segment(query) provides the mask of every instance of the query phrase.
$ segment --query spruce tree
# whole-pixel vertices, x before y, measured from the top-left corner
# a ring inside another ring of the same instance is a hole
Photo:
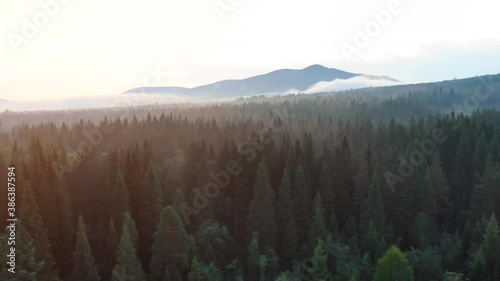
[[[440,256],[435,248],[428,248],[424,250],[413,250],[407,253],[410,262],[414,270],[415,281],[443,281],[443,269],[441,263],[442,257]]]
[[[194,256],[191,263],[191,269],[188,275],[188,281],[205,281],[204,273],[204,269],[203,264],[199,261],[197,256]]]
[[[473,145],[470,138],[469,127],[464,127],[457,147],[454,159],[454,167],[451,179],[452,188],[451,191],[451,195],[455,202],[455,210],[457,215],[461,215],[469,206],[469,201],[472,191],[473,182],[472,171],[472,165]]]
[[[324,249],[319,241],[316,246],[314,251],[314,255],[312,258],[312,267],[309,268],[308,271],[310,278],[307,280],[318,281],[328,281],[332,280],[332,275],[328,268],[328,256]]]
[[[469,220],[473,222],[479,219],[500,211],[499,203],[500,199],[500,192],[498,188],[500,184],[500,167],[494,161],[490,155],[486,161],[484,173],[479,179],[479,183],[475,185],[471,200],[471,209],[469,217]]]
[[[139,255],[145,264],[148,264],[151,256],[151,247],[153,239],[153,234],[155,233],[155,229],[158,224],[161,211],[161,194],[159,178],[157,166],[151,161],[146,172],[141,188],[139,216],[136,220],[137,222],[137,228],[139,236]]]
[[[260,255],[258,261],[258,266],[260,274],[259,281],[266,281],[266,271],[269,265],[269,263],[268,259],[266,255]]]
[[[135,281],[146,281],[145,275],[140,261],[137,254],[137,250],[133,240],[131,238],[128,227],[125,224],[122,229],[122,233],[118,247],[116,251],[116,264],[112,272],[112,281],[134,280]]]
[[[303,138],[302,144],[301,161],[304,170],[304,174],[308,183],[310,183],[312,189],[316,191],[316,189],[319,177],[318,176],[318,172],[319,168],[315,159],[314,160],[315,155],[314,148],[314,142],[311,133],[304,133]]]
[[[484,171],[484,167],[488,153],[488,149],[486,137],[483,131],[481,133],[478,139],[476,140],[474,152],[472,160],[472,169],[473,175],[478,176],[482,175],[483,171]]]
[[[284,230],[283,237],[280,242],[280,256],[282,259],[284,264],[288,265],[290,261],[294,258],[299,247],[298,237],[298,233],[296,219],[292,217]]]
[[[174,281],[181,281],[188,268],[189,262],[189,242],[187,234],[181,220],[176,212],[171,206],[167,206],[161,211],[160,221],[154,234],[154,241],[151,249],[152,253],[150,266],[151,278],[152,281],[161,281],[165,280],[167,270],[172,279],[167,279]]]
[[[279,272],[280,266],[280,259],[275,250],[270,248],[267,248],[265,254],[267,258],[268,264],[267,266],[266,277],[267,280],[274,280],[277,276]]]
[[[365,201],[363,207],[363,211],[361,219],[361,224],[362,230],[366,231],[369,221],[371,220],[377,229],[378,233],[382,233],[384,231],[385,223],[385,214],[383,200],[380,192],[380,188],[378,176],[374,173],[369,187],[368,196]]]
[[[293,200],[291,192],[291,185],[289,176],[288,169],[285,168],[281,181],[281,183],[279,187],[277,200],[276,207],[276,220],[278,229],[284,229],[293,215]]]
[[[497,220],[494,215],[492,215],[486,227],[481,246],[475,253],[469,270],[471,281],[481,280],[484,281],[494,281],[499,280],[500,276],[500,234]]]
[[[223,281],[223,275],[222,273],[217,267],[214,263],[210,263],[210,264],[204,267],[204,276],[206,281]]]
[[[311,216],[311,197],[310,192],[311,188],[307,183],[302,168],[299,166],[295,172],[294,180],[293,185],[294,187],[293,194],[295,206],[294,209],[296,214],[298,235],[299,239],[299,244],[306,240],[307,236],[307,230]]]
[[[274,248],[276,240],[276,228],[274,206],[274,193],[271,188],[268,174],[264,163],[260,163],[258,169],[254,187],[254,195],[249,207],[247,225],[247,234],[250,236],[254,231],[259,233],[260,248],[264,249],[268,247]]]
[[[346,136],[344,136],[341,144],[337,147],[336,151],[335,164],[334,162],[335,170],[334,186],[335,188],[335,203],[336,201],[335,209],[337,218],[340,224],[344,224],[348,220],[351,215],[352,196],[354,187],[354,171],[352,165],[351,150],[349,142]],[[349,120],[347,125],[349,127]]]
[[[248,280],[257,280],[259,275],[259,238],[258,233],[254,232],[248,248],[247,270]]]
[[[329,229],[331,233],[336,234],[338,233],[339,229],[338,223],[335,212],[332,209],[331,214],[329,220]]]
[[[332,171],[326,161],[323,161],[321,168],[320,181],[318,191],[321,196],[323,204],[326,208],[325,217],[329,217],[333,211],[335,206],[335,192],[333,184],[332,175],[331,176]],[[313,210],[314,213],[314,207]]]
[[[106,239],[106,244],[103,250],[104,254],[104,258],[102,266],[102,275],[104,280],[108,280],[112,274],[112,270],[116,263],[116,251],[119,243],[119,239],[115,224],[113,220],[114,219],[110,219],[107,232]]]
[[[325,212],[322,203],[322,199],[319,193],[317,193],[314,202],[313,212],[313,216],[311,221],[311,225],[309,229],[309,238],[312,243],[316,244],[317,239],[325,239],[328,235],[328,231],[324,214]]]
[[[377,232],[377,230],[372,221],[370,221],[367,229],[362,238],[361,249],[367,252],[368,256],[369,256],[370,260],[374,261],[381,257],[385,249],[386,245],[385,240],[382,235]]]
[[[98,274],[97,268],[87,236],[85,225],[82,217],[80,215],[77,229],[76,238],[75,248],[73,254],[73,268],[70,277],[67,279],[70,281],[80,281],[84,280],[89,281],[100,281],[101,279]]]
[[[42,281],[55,281],[59,280],[58,274],[59,274],[52,252],[51,247],[43,218],[40,214],[39,208],[33,191],[30,184],[26,182],[21,194],[22,204],[20,208],[19,213],[27,232],[31,234],[35,249],[35,256],[36,260],[45,262],[37,276],[37,280]]]
[[[354,184],[353,205],[353,212],[355,217],[358,218],[360,217],[363,210],[364,203],[367,197],[369,188],[370,180],[370,176],[369,172],[368,163],[362,159],[359,162],[357,172],[354,178],[355,186]]]
[[[129,199],[130,197],[130,203],[131,213],[136,220],[139,215],[141,206],[142,188],[142,184],[143,176],[141,164],[139,160],[138,152],[133,149],[128,149],[125,156],[125,178],[128,189]]]
[[[421,182],[416,184],[414,188],[414,212],[420,213],[424,213],[430,216],[430,217],[434,217],[437,212],[437,206],[435,202],[434,203],[434,198],[432,192],[430,171],[428,166],[422,178]]]
[[[474,255],[471,263],[469,266],[469,280],[472,281],[485,281],[489,280],[488,267],[485,253],[484,253],[483,249],[479,249]]]
[[[75,230],[74,227],[72,207],[66,181],[62,178],[58,178],[52,165],[54,163],[63,161],[57,158],[56,155],[44,152],[39,140],[36,139],[32,153],[33,159],[32,166],[34,170],[30,182],[34,185],[32,186],[40,211],[40,213],[43,218],[53,255],[62,276],[67,276],[71,267],[71,250],[73,246]]]
[[[437,232],[433,223],[425,213],[419,213],[416,217],[412,225],[410,233],[410,241],[412,246],[420,250],[424,250],[432,246],[435,246],[437,239]]]
[[[123,173],[120,171],[118,171],[115,177],[115,180],[112,186],[111,199],[111,203],[109,207],[110,209],[110,216],[114,221],[117,225],[121,226],[122,224],[123,214],[126,212],[130,212],[129,197]]]
[[[127,212],[123,214],[123,225],[127,227],[130,237],[131,242],[137,247],[139,246],[138,242],[139,242],[138,234],[135,221],[134,220],[129,212]]]
[[[430,209],[426,213],[430,215],[434,222],[444,227],[444,229],[447,229],[449,222],[449,217],[451,213],[452,209],[452,205],[449,199],[449,195],[450,189],[446,175],[443,171],[441,163],[440,156],[439,152],[435,152],[432,157],[432,161],[429,173],[430,173],[430,188],[431,192],[430,205]]]
[[[173,197],[172,195],[171,202],[171,206],[175,207],[175,210],[179,212],[179,206],[181,206],[181,204],[185,204],[186,202],[186,200],[183,192],[181,189],[177,188],[175,191],[175,193]]]

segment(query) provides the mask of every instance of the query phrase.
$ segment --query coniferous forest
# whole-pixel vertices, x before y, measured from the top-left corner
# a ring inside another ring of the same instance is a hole
[[[0,114],[1,219],[0,280],[75,281],[220,281],[252,280],[269,281],[303,280],[324,281],[500,281],[500,111],[494,108],[500,96],[497,75],[491,87],[444,89],[440,88],[384,95],[384,90],[240,99],[232,102],[197,105],[160,105],[67,111],[5,112]],[[8,270],[9,235],[7,181],[15,177],[16,241],[16,278]]]

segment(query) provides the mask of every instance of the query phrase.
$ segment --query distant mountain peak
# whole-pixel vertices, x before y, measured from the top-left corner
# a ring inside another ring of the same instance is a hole
[[[364,77],[363,74],[352,73],[333,68],[329,68],[319,64],[314,64],[302,69],[280,69],[267,73],[239,80],[231,79],[219,81],[213,83],[192,88],[174,87],[143,87],[130,90],[123,94],[145,93],[158,94],[187,95],[193,97],[230,98],[268,94],[282,94],[290,92],[305,92],[310,89],[314,89],[315,85],[328,82],[343,81],[356,77]],[[387,77],[383,77],[368,75],[364,79],[372,81],[376,80],[397,82],[397,80]],[[350,84],[354,85],[365,85],[358,81]],[[343,83],[344,88],[348,83]]]
[[[314,69],[328,69],[328,68],[322,65],[318,64],[314,64],[312,65],[311,65],[303,69],[303,70]]]

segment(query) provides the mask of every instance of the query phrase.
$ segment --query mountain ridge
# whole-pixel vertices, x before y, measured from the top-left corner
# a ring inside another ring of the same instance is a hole
[[[378,80],[396,83],[400,81],[387,76],[379,76],[353,73],[333,68],[328,68],[322,65],[314,64],[302,69],[279,69],[267,73],[249,77],[242,79],[227,79],[208,84],[190,88],[186,87],[167,86],[149,87],[136,87],[121,94],[140,94],[144,93],[157,94],[171,94],[184,95],[188,94],[197,97],[204,97],[231,98],[264,94],[279,94],[293,91],[304,92],[321,82],[345,81],[357,77],[361,78],[363,77],[369,80]]]

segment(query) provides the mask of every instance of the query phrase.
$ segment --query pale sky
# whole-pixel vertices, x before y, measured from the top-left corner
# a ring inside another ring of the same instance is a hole
[[[141,0],[63,0],[15,1],[0,1],[0,98],[12,100],[26,100],[77,96],[118,94],[132,88],[148,85],[179,86],[191,87],[224,79],[243,78],[283,68],[304,68],[314,63],[356,73],[390,76],[404,82],[424,82],[466,77],[500,72],[500,18],[498,14],[500,4],[498,0],[459,1],[455,0],[342,0]],[[360,29],[365,34],[371,31],[363,45],[357,44],[354,39]],[[349,58],[341,49],[350,46],[356,50]],[[150,79],[153,72],[161,72],[157,79]],[[390,19],[380,16],[378,23],[376,14],[390,15]]]

